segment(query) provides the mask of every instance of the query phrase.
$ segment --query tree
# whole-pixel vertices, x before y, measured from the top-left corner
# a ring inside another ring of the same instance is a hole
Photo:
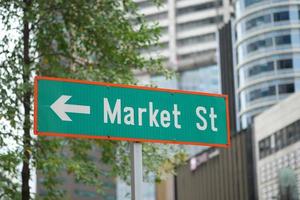
[[[140,50],[155,44],[159,36],[159,29],[155,26],[146,25],[143,16],[138,14],[136,4],[131,0],[70,0],[66,1],[58,0],[0,0],[0,13],[2,25],[0,36],[0,81],[1,85],[0,114],[0,178],[0,198],[9,199],[20,199],[27,200],[31,198],[29,183],[34,168],[41,171],[46,177],[44,184],[48,191],[47,199],[56,199],[63,198],[63,194],[58,191],[56,177],[59,171],[64,170],[74,175],[78,181],[88,184],[97,185],[101,190],[101,184],[98,178],[100,174],[99,170],[93,162],[88,159],[87,154],[95,144],[102,150],[101,160],[106,163],[112,165],[114,175],[118,175],[124,179],[128,177],[129,168],[128,143],[111,141],[52,138],[39,137],[38,139],[32,136],[33,100],[33,76],[41,75],[117,83],[136,84],[133,70],[145,70],[170,76],[170,72],[163,67],[160,60],[144,59],[140,54]],[[163,163],[175,164],[184,160],[183,154],[179,154],[172,159],[168,159],[170,146],[144,145],[143,150],[146,173],[157,171]],[[62,157],[60,154],[66,146],[71,153],[69,157]],[[22,166],[21,177],[18,168]]]

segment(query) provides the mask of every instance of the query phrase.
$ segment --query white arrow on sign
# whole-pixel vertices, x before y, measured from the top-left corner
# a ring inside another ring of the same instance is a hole
[[[90,114],[90,106],[75,105],[67,104],[65,103],[73,96],[63,95],[62,95],[50,106],[51,108],[57,115],[62,121],[72,121],[70,117],[66,114],[67,112],[85,114]]]

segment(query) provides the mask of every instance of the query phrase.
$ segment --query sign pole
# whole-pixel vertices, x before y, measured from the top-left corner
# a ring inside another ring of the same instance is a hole
[[[142,144],[140,143],[133,142],[131,143],[130,144],[131,164],[131,200],[141,200],[142,198],[142,187],[143,179],[142,160]]]

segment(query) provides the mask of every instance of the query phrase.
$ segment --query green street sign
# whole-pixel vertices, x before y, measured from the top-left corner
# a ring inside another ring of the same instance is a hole
[[[116,140],[186,144],[227,147],[230,143],[229,119],[227,101],[227,96],[223,95],[198,92],[165,89],[126,85],[104,83],[45,77],[35,77],[34,108],[34,131],[36,135],[73,137],[80,138],[94,138]]]

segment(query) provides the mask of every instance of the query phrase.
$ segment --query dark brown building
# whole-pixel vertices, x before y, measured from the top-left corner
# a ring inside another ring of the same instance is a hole
[[[250,130],[245,130],[233,136],[231,140],[231,146],[228,148],[210,148],[200,153],[189,160],[189,163],[181,167],[177,171],[177,175],[175,179],[175,199],[178,200],[255,200],[256,198],[254,174],[253,156],[252,149],[252,135]]]
[[[237,130],[236,120],[236,116],[235,85],[233,57],[232,40],[232,33],[231,22],[228,22],[221,27],[218,32],[219,40],[219,62],[221,74],[221,82],[222,94],[224,94],[228,95],[229,103],[230,123],[230,127],[232,131],[232,134],[235,134]]]

